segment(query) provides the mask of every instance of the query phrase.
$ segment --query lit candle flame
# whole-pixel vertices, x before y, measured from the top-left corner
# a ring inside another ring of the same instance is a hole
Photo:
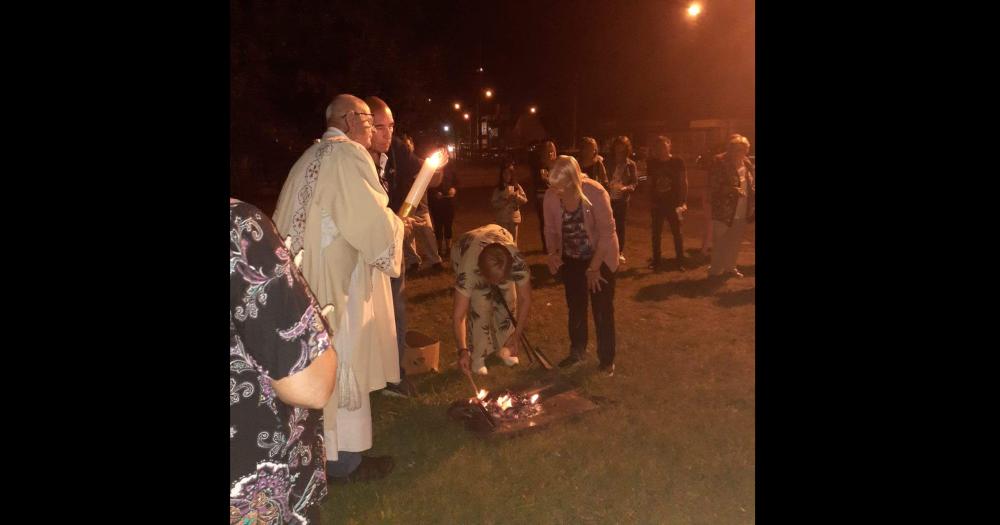
[[[439,150],[426,159],[430,166],[434,168],[438,167],[441,163],[443,159],[442,158],[442,152]]]
[[[398,211],[399,217],[407,217],[413,210],[417,208],[422,198],[433,175],[446,159],[442,149],[427,157],[424,162],[420,170],[411,186],[402,206]]]
[[[530,401],[533,404],[535,404],[539,396],[539,394],[535,394],[531,396]]]

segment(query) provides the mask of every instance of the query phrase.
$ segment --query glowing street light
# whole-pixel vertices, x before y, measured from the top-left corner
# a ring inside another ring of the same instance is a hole
[[[493,94],[493,92],[491,89],[487,89],[485,92],[485,97],[488,98],[492,98]]]
[[[470,117],[469,113],[465,113],[464,112],[463,117],[465,120],[469,120],[470,118]]]
[[[535,106],[531,106],[529,110],[531,114],[535,114],[537,111],[537,107]]]
[[[444,131],[447,132],[450,130],[450,126],[448,125],[444,125],[443,128]]]
[[[692,19],[696,18],[700,15],[702,11],[702,7],[700,3],[696,2],[691,3],[687,9],[687,15]]]
[[[456,111],[459,110],[460,110],[461,106],[459,102],[455,102],[453,105],[453,106]]]

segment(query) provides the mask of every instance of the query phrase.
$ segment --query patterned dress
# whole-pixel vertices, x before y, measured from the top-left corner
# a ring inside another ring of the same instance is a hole
[[[482,367],[486,356],[500,349],[515,329],[504,307],[494,295],[490,284],[481,276],[478,266],[478,259],[483,247],[493,243],[504,244],[513,257],[512,278],[497,286],[512,313],[516,314],[516,303],[515,284],[530,278],[530,270],[517,249],[512,236],[507,230],[496,224],[490,224],[465,233],[454,241],[451,251],[452,266],[456,276],[456,291],[471,299],[467,319],[467,335],[473,370]]]
[[[329,336],[317,305],[274,226],[257,208],[231,198],[230,212],[230,524],[307,524],[306,511],[326,497],[325,453],[322,429],[322,411],[289,406],[277,398],[271,382],[301,371],[325,351],[332,351]]]

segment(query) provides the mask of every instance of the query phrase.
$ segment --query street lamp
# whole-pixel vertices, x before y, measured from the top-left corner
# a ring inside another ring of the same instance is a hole
[[[479,101],[477,98],[477,121],[476,125],[477,145],[481,145],[479,136],[480,132],[480,128],[482,121],[482,116],[479,112]],[[486,99],[491,99],[493,96],[493,90],[488,88],[484,93]],[[487,146],[489,141],[488,134],[487,136]]]
[[[460,110],[461,106],[459,102],[455,102],[453,105],[453,106],[456,111],[459,110]]]
[[[467,112],[463,114],[463,118],[468,124],[467,129],[468,134],[467,136],[469,152],[471,153],[473,142],[472,144],[473,138],[473,133],[472,124],[470,120],[470,114]]]
[[[700,3],[696,2],[691,3],[687,9],[687,14],[689,18],[694,19],[700,15],[702,11],[702,7]]]

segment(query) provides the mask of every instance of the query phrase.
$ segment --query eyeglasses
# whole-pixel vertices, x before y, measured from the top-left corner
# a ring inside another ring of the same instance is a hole
[[[372,125],[374,121],[374,115],[370,113],[364,113],[351,110],[340,117],[346,119],[347,115],[354,114],[358,115],[360,117],[368,117],[367,119],[361,118],[362,122],[367,122]]]

